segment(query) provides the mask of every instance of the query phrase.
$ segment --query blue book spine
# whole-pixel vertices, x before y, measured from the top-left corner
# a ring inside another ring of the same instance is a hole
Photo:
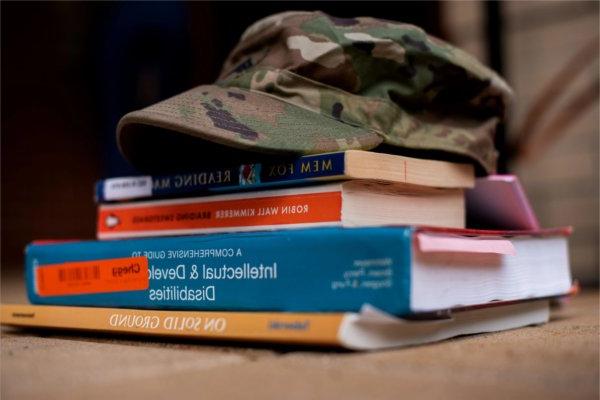
[[[210,169],[186,173],[156,176],[142,176],[111,178],[96,182],[95,197],[97,202],[107,202],[140,198],[179,197],[208,193],[234,191],[309,183],[316,180],[341,178],[345,173],[345,152],[339,152],[299,157],[286,161],[282,161],[275,163],[266,163],[244,164],[234,167],[218,169]]]
[[[411,248],[412,229],[408,227],[373,228],[322,228],[284,231],[106,241],[77,242],[54,244],[30,244],[26,251],[26,276],[29,299],[33,304],[166,309],[316,312],[357,312],[365,302],[395,315],[410,314]],[[36,289],[36,268],[47,268],[51,264],[131,257],[145,256],[148,260],[149,288],[144,290],[69,295],[41,296]]]

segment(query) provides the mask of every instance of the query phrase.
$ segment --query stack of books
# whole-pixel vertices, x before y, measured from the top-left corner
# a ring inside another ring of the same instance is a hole
[[[496,331],[544,323],[549,319],[549,299],[568,294],[571,286],[568,255],[568,229],[540,230],[514,177],[475,179],[472,165],[355,150],[167,175],[112,178],[96,184],[98,241],[34,242],[27,247],[25,267],[28,296],[33,305],[2,305],[2,324],[226,340],[338,346],[354,349],[377,349],[419,344],[467,334]],[[465,229],[467,209],[488,227],[495,230]],[[505,226],[494,226],[494,219]]]
[[[514,177],[491,176],[476,181],[473,164],[486,174],[495,172],[494,132],[514,94],[501,77],[464,52],[412,25],[368,17],[338,18],[319,12],[287,12],[266,17],[248,28],[226,60],[217,83],[200,86],[124,116],[116,127],[120,152],[140,170],[162,173],[203,165],[201,169],[171,175],[112,178],[97,184],[97,242],[33,243],[26,250],[27,289],[33,306],[2,306],[2,321],[8,324],[217,339],[334,345],[355,349],[376,349],[430,342],[460,335],[502,330],[544,323],[549,319],[549,300],[570,293],[567,229],[540,230]],[[240,160],[241,165],[221,165],[226,158]],[[468,215],[475,217],[479,225],[466,225]],[[473,162],[468,164],[444,161],[436,157]],[[413,158],[391,153],[422,156]]]

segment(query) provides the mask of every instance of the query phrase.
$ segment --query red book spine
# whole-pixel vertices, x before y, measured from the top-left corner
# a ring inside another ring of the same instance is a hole
[[[97,231],[99,238],[110,238],[193,233],[228,231],[237,228],[247,231],[249,227],[275,227],[284,225],[331,224],[341,221],[341,212],[342,200],[340,191],[326,192],[215,200],[198,198],[183,202],[181,200],[123,204],[125,205],[103,205],[99,207]]]

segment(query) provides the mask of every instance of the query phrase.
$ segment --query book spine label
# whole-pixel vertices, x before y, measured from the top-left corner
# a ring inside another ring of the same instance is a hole
[[[341,213],[342,199],[340,191],[311,193],[278,195],[280,196],[248,197],[244,196],[231,199],[212,200],[211,197],[190,199],[190,202],[167,201],[121,205],[100,205],[97,224],[97,234],[100,239],[213,232],[244,228],[248,230],[275,228],[292,225],[303,226],[310,224],[324,224],[333,225],[341,222]]]
[[[273,313],[207,312],[179,311],[140,310],[109,308],[93,308],[17,305],[3,305],[1,312],[1,323],[17,326],[71,329],[164,336],[225,340],[265,341],[304,344],[339,345],[338,330],[345,314]]]
[[[145,308],[155,309],[166,308],[208,310],[318,312],[336,312],[358,311],[363,304],[368,303],[387,312],[399,315],[409,313],[412,228],[316,228],[271,232],[264,232],[109,241],[84,242],[28,246],[26,254],[26,264],[28,292],[32,303],[41,304]],[[149,288],[144,290],[129,290],[71,295],[41,296],[36,280],[37,270],[51,264],[122,258],[127,257],[146,257],[148,261]]]
[[[70,262],[46,265],[36,268],[36,291],[41,296],[50,296],[93,293],[116,292],[131,290],[140,290],[147,289],[149,285],[148,274],[148,260],[144,257],[128,257],[130,258],[107,259],[87,261]]]
[[[333,153],[307,156],[274,163],[265,163],[243,164],[236,167],[217,169],[211,169],[187,173],[157,176],[142,176],[111,178],[100,181],[96,184],[96,201],[103,202],[141,198],[164,197],[179,197],[207,192],[234,191],[267,187],[287,186],[291,184],[296,185],[317,180],[342,178],[345,173],[345,152]]]

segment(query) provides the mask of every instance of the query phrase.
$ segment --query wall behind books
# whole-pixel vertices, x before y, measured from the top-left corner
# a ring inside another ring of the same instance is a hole
[[[574,275],[587,284],[598,283],[599,205],[599,133],[598,70],[599,3],[595,1],[521,1],[516,2],[501,2],[504,71],[510,84],[515,90],[516,100],[513,104],[507,129],[509,143],[518,143],[524,137],[530,137],[531,150],[528,156],[520,157],[514,154],[508,165],[508,169],[520,176],[542,226],[562,226],[571,225],[575,228],[571,242],[571,259]],[[451,39],[486,60],[487,53],[484,29],[487,3],[469,2],[445,3],[444,18]],[[539,122],[534,126],[524,123],[539,116]],[[553,131],[563,121],[570,122]],[[535,104],[541,105],[533,111]]]
[[[442,37],[438,3],[310,2],[269,2],[254,4],[243,2],[148,3],[126,2],[118,3],[86,2],[22,3],[1,3],[2,78],[1,209],[2,271],[21,271],[24,245],[35,239],[94,238],[95,206],[93,200],[93,184],[98,178],[128,174],[136,172],[119,156],[114,137],[116,122],[126,112],[143,107],[197,85],[214,81],[226,56],[246,27],[256,20],[273,13],[291,9],[319,9],[340,17],[367,15],[415,23]]]

